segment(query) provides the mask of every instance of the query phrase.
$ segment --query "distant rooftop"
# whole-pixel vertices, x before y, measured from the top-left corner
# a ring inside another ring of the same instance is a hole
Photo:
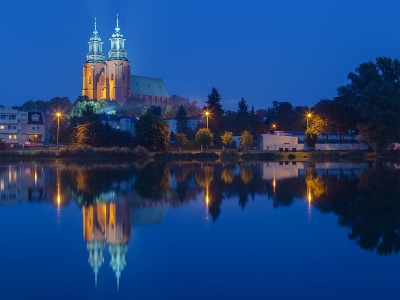
[[[131,84],[132,94],[135,95],[145,95],[163,97],[169,97],[169,95],[162,80],[162,79],[148,77],[133,75],[131,77]]]

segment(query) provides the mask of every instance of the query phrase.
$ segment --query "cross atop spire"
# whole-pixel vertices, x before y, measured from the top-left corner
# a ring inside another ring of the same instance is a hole
[[[97,21],[95,16],[94,21],[94,32],[92,33],[97,34],[98,33],[97,30]]]
[[[116,18],[117,16],[116,21],[116,29],[115,27],[116,32],[119,32],[120,28],[119,27],[119,16],[117,13]]]

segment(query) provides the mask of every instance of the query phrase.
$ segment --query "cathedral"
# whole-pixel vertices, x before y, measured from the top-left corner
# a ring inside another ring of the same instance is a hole
[[[89,52],[86,57],[86,61],[83,66],[83,83],[82,96],[86,96],[90,99],[95,99],[99,100],[104,99],[117,101],[121,105],[127,101],[130,97],[145,99],[148,105],[154,105],[161,106],[169,97],[162,79],[133,75],[131,75],[131,67],[124,46],[125,39],[120,30],[118,16],[117,17],[115,31],[110,39],[111,43],[111,48],[108,54],[109,58],[106,60],[102,50],[103,43],[98,33],[96,19],[95,21],[93,34],[88,42],[89,46]]]

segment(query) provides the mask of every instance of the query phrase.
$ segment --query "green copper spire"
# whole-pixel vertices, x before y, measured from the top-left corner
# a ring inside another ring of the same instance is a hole
[[[88,43],[89,45],[89,52],[86,57],[87,57],[87,62],[104,62],[104,58],[105,58],[102,52],[102,45],[103,43],[98,35],[96,18],[95,18],[93,35],[91,37]]]
[[[111,43],[111,49],[109,52],[109,60],[127,60],[127,54],[124,48],[124,42],[125,40],[120,32],[118,14],[117,15],[115,32],[112,34],[112,38],[110,39]]]

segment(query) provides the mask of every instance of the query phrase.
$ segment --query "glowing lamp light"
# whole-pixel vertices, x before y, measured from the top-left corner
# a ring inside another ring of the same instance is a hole
[[[206,118],[207,130],[208,128],[208,119],[210,114],[209,111],[206,111],[205,114]]]

